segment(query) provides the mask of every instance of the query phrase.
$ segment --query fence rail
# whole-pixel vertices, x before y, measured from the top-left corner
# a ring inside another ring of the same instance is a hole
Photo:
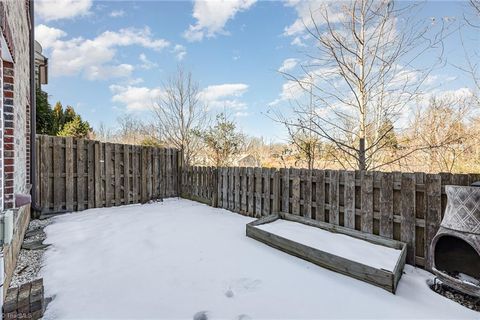
[[[362,231],[368,233],[406,242],[408,246],[407,263],[430,269],[432,262],[428,260],[430,243],[440,224],[446,205],[445,184],[468,185],[480,179],[480,174],[444,174],[367,172],[355,171],[255,168],[236,168],[189,167],[182,170],[182,196],[253,217],[258,217],[281,211]]]
[[[35,207],[43,213],[56,213],[68,211],[78,211],[90,208],[106,207],[145,202],[154,199],[178,195],[179,173],[181,158],[181,153],[175,149],[106,143],[90,140],[38,135],[36,139],[37,179]]]

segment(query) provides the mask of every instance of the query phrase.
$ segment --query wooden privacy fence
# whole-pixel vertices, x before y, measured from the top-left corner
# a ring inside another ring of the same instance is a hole
[[[182,153],[175,149],[106,143],[90,140],[38,135],[36,139],[37,179],[35,207],[43,213],[55,213],[139,203],[143,203],[153,199],[167,197],[178,196],[179,174]]]
[[[473,182],[480,180],[480,175],[407,173],[397,173],[324,170],[284,169],[231,167],[229,168],[191,167],[182,171],[182,196],[253,217],[260,217],[281,211],[362,231],[368,233],[406,242],[408,246],[407,259],[408,263],[430,269],[431,263],[428,259],[429,245],[440,224],[446,204],[445,185],[469,185]]]

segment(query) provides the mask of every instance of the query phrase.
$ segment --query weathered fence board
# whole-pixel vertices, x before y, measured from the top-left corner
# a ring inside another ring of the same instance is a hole
[[[220,196],[218,206],[228,207],[228,201],[222,206],[222,202],[232,198],[235,204],[231,210],[249,216],[264,216],[282,211],[307,218],[323,221],[391,239],[405,241],[408,245],[408,263],[428,268],[429,264],[428,256],[429,245],[439,226],[446,203],[444,185],[454,183],[467,185],[480,179],[479,175],[465,175],[443,174],[365,172],[324,170],[313,170],[257,168],[208,168],[199,171],[200,180],[193,180],[194,185],[202,181],[209,181],[207,188],[217,190]],[[199,194],[205,185],[200,185],[196,195],[185,191],[196,189],[187,187],[192,183],[189,179],[196,167],[189,167],[182,171],[183,196],[211,204],[213,192]],[[229,176],[234,178],[233,186],[228,180]]]
[[[393,238],[393,175],[390,173],[382,173],[381,177],[380,198],[380,226],[379,235],[385,237],[389,238]]]
[[[44,213],[57,213],[83,210],[88,208],[116,206],[159,198],[156,190],[160,189],[160,185],[169,190],[168,196],[178,196],[175,180],[178,175],[179,163],[173,161],[180,159],[178,149],[167,149],[171,156],[163,158],[154,156],[159,152],[163,153],[165,149],[106,143],[66,137],[57,137],[37,135],[37,163],[39,182],[36,192],[36,209]],[[161,168],[165,165],[168,169],[155,176],[155,168]],[[139,162],[145,170],[139,171]],[[138,197],[141,188],[142,199]]]
[[[318,170],[302,170],[290,168],[243,168],[182,167],[180,163],[182,156],[178,150],[95,142],[86,140],[38,135],[37,140],[37,166],[36,207],[44,213],[77,211],[89,208],[145,202],[159,197],[180,196],[254,217],[266,216],[273,213],[284,212],[311,219],[323,221],[368,233],[406,242],[408,246],[407,262],[430,269],[431,265],[428,254],[431,241],[439,227],[446,205],[445,184],[468,185],[480,179],[480,175],[401,173]]]

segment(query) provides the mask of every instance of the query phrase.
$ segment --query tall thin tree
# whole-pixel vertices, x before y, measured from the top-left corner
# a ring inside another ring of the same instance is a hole
[[[333,144],[344,155],[338,159],[346,167],[357,168],[361,170],[376,169],[398,159],[382,161],[381,153],[389,148],[390,136],[395,126],[385,126],[386,123],[396,124],[404,113],[409,105],[423,93],[424,85],[435,68],[442,65],[442,41],[445,29],[444,21],[416,20],[413,12],[416,6],[402,1],[397,9],[394,1],[360,0],[353,0],[348,2],[325,2],[319,8],[311,9],[310,20],[304,22],[308,35],[312,40],[313,45],[306,53],[307,62],[301,66],[302,71],[300,75],[282,72],[290,84],[303,90],[306,96],[312,88],[316,107],[312,108],[307,104],[297,103],[288,113],[276,112],[274,118],[287,126],[314,132],[325,141]]]
[[[207,124],[207,116],[206,107],[202,102],[200,98],[200,92],[198,84],[194,81],[191,73],[185,71],[182,67],[178,67],[176,73],[167,80],[163,86],[163,91],[158,99],[153,106],[153,110],[154,122],[163,135],[163,139],[166,143],[183,151],[185,165],[191,165],[194,161],[201,147],[201,140],[195,133],[196,130],[203,131]]]

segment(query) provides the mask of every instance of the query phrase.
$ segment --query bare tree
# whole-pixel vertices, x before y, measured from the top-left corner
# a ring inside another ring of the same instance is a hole
[[[315,118],[314,117],[314,106],[313,83],[313,79],[310,79],[310,86],[308,94],[308,100],[304,106],[301,101],[295,101],[295,104],[301,109],[308,109],[308,111],[302,119],[297,119],[300,121],[294,125],[287,125],[290,143],[294,146],[297,151],[297,161],[301,162],[305,161],[309,170],[313,169],[315,166],[315,161],[318,155],[320,147],[320,136],[313,130]]]
[[[416,148],[416,146],[428,146],[417,153],[410,162],[419,166],[421,170],[425,170],[431,172],[453,172],[460,159],[468,150],[472,146],[473,138],[471,130],[468,127],[468,119],[471,112],[471,97],[457,97],[453,95],[448,95],[444,96],[431,98],[427,107],[417,109],[406,138],[409,140],[410,148]]]
[[[115,133],[114,140],[121,143],[130,144],[139,144],[143,139],[145,135],[144,124],[141,120],[129,114],[124,115],[117,118],[117,129]]]
[[[95,129],[93,138],[94,140],[98,140],[102,142],[107,142],[111,141],[113,135],[110,129],[102,122],[101,122],[98,127],[98,129]]]
[[[311,131],[329,143],[333,143],[342,156],[337,159],[342,162],[342,166],[356,168],[361,170],[376,169],[398,159],[392,159],[383,163],[381,152],[390,147],[392,133],[395,129],[395,125],[413,101],[423,93],[422,88],[434,69],[442,65],[442,41],[445,28],[443,22],[415,20],[414,12],[415,6],[403,1],[397,9],[393,1],[353,0],[349,2],[326,3],[318,9],[311,10],[310,21],[304,23],[309,36],[314,40],[315,45],[306,55],[309,61],[302,66],[302,74],[298,76],[290,73],[282,73],[292,86],[297,86],[307,95],[312,93],[314,97],[314,107],[306,103],[294,103],[293,116],[277,112],[274,118],[287,126]],[[424,58],[420,63],[419,58],[428,54],[434,54],[430,58],[431,65],[426,65]]]
[[[460,39],[461,39],[465,54],[465,64],[457,67],[469,75],[473,82],[473,91],[476,105],[480,108],[480,50],[477,45],[473,45],[471,49],[466,47],[464,36],[460,28]],[[464,18],[467,28],[471,29],[476,36],[480,31],[480,0],[469,0],[468,5],[466,8],[468,11]],[[478,42],[478,38],[472,40]]]
[[[153,108],[154,122],[156,126],[161,132],[166,143],[183,151],[185,165],[191,165],[194,161],[201,147],[201,139],[195,134],[195,130],[203,131],[205,129],[207,122],[206,106],[201,103],[200,96],[200,91],[198,85],[193,79],[191,73],[183,70],[180,66],[174,75],[167,80],[163,86],[163,91],[160,98],[154,103]]]
[[[472,26],[478,28],[480,28],[480,0],[469,0],[469,4],[471,11],[471,15],[465,17],[466,22]]]

